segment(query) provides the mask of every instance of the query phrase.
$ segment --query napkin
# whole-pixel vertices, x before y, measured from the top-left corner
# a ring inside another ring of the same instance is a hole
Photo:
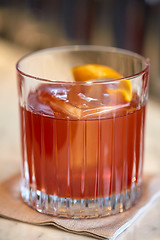
[[[155,200],[160,199],[160,176],[144,176],[143,192],[142,196],[138,203],[130,209],[125,212],[111,216],[101,218],[91,219],[83,219],[79,220],[59,218],[44,214],[38,212],[27,205],[23,201],[20,195],[20,174],[18,174],[1,183],[0,184],[0,216],[5,218],[12,219],[23,222],[38,225],[52,225],[69,232],[90,236],[94,237],[98,239],[114,239],[121,233],[131,225],[132,223],[152,206]]]

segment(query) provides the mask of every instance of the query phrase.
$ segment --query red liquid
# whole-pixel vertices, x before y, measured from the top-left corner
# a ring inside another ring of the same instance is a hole
[[[93,198],[110,196],[112,194],[117,194],[128,189],[130,189],[132,182],[138,183],[141,180],[143,155],[145,109],[144,105],[141,109],[128,113],[119,114],[117,109],[114,116],[108,115],[96,119],[75,119],[57,118],[50,107],[43,105],[37,100],[38,92],[30,93],[28,101],[29,105],[28,109],[21,107],[22,144],[23,160],[23,168],[26,168],[25,161],[28,164],[29,182],[31,186],[36,186],[37,189],[47,194],[79,199],[82,198]],[[129,108],[133,107],[131,102]]]

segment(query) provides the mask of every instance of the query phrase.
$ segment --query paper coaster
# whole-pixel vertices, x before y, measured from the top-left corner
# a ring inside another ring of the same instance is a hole
[[[39,225],[52,225],[69,232],[91,236],[100,239],[114,239],[127,228],[141,215],[145,212],[152,206],[154,201],[159,198],[160,200],[160,176],[145,176],[144,179],[143,193],[141,198],[138,203],[129,210],[125,212],[118,214],[112,216],[94,219],[86,219],[78,220],[66,219],[54,217],[40,213],[26,205],[21,198],[20,193],[20,174],[12,177],[6,181],[0,184],[0,216],[10,219],[14,219],[23,222]]]

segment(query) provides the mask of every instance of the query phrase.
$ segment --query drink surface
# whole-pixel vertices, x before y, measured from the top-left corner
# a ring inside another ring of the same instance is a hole
[[[143,157],[144,135],[145,106],[137,107],[137,99],[133,97],[131,102],[122,101],[121,96],[111,96],[105,93],[102,100],[100,94],[104,91],[103,87],[96,86],[96,90],[89,86],[86,93],[81,85],[81,89],[75,85],[71,89],[67,89],[60,85],[40,85],[35,91],[29,93],[27,107],[20,106],[21,118],[21,127],[23,162],[23,168],[28,170],[29,176],[29,184],[34,187],[35,185],[38,190],[50,195],[55,195],[65,198],[77,198],[75,199],[105,197],[114,194],[118,194],[126,190],[131,188],[131,184],[138,184],[141,180]]]

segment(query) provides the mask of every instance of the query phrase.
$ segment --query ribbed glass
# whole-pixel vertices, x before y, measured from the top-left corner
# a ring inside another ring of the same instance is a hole
[[[22,154],[22,170],[21,191],[22,197],[27,204],[41,212],[61,217],[74,218],[90,218],[109,215],[125,211],[136,203],[142,193],[142,181],[144,146],[145,111],[148,94],[148,63],[143,57],[130,52],[111,48],[91,46],[78,46],[43,50],[26,56],[17,63],[20,115]],[[108,65],[117,71],[126,78],[120,79],[101,79],[88,82],[74,82],[70,73],[72,67],[89,63]],[[117,92],[113,97],[105,91],[109,88],[117,89],[118,84],[125,79],[131,82],[132,90],[132,101],[123,101]]]

